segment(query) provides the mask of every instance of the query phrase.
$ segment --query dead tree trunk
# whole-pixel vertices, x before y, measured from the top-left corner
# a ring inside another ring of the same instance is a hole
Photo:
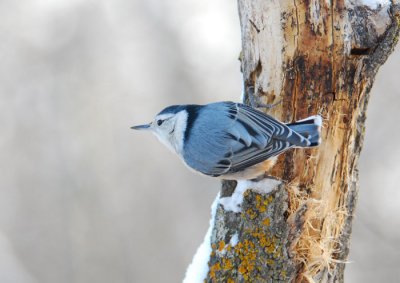
[[[245,87],[254,86],[261,101],[265,103],[283,102],[268,113],[283,121],[291,122],[319,113],[323,118],[322,144],[319,148],[307,150],[291,150],[281,156],[267,178],[257,182],[224,182],[215,210],[211,235],[211,245],[206,282],[343,282],[344,267],[348,254],[352,220],[357,197],[358,178],[357,163],[362,146],[369,93],[377,71],[387,58],[397,42],[400,22],[399,1],[384,1],[342,0],[336,1],[316,0],[306,1],[290,0],[238,0],[241,25],[243,49],[241,59]]]

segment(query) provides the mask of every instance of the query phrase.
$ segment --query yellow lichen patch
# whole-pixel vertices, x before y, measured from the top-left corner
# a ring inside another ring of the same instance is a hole
[[[251,191],[252,190],[247,190],[243,193],[243,197],[246,198],[250,195]]]
[[[270,244],[268,240],[267,239],[263,237],[264,238],[260,238],[259,240],[260,246],[264,248]]]
[[[222,239],[220,242],[219,240],[218,247],[218,251],[222,252],[221,251],[225,248],[225,243]]]
[[[245,280],[248,280],[252,271],[255,269],[255,265],[257,254],[257,250],[254,243],[246,239],[242,242],[238,243],[235,247],[235,253],[239,259],[240,260],[240,264],[238,268],[238,270],[242,275]]]
[[[280,275],[282,276],[280,277],[286,278],[287,274],[286,270],[282,270]]]
[[[246,213],[251,220],[253,220],[258,216],[257,212],[256,212],[252,209],[250,208],[246,210]]]
[[[273,256],[276,260],[277,259],[282,257],[282,247],[281,246],[277,247],[277,248],[273,254]]]
[[[223,262],[223,269],[225,270],[229,270],[233,268],[233,263],[231,259],[224,259]]]
[[[263,200],[262,196],[257,194],[256,197],[256,208],[262,213],[266,211],[266,206],[261,205],[263,204]]]
[[[263,225],[268,226],[270,226],[270,219],[269,218],[265,218],[263,221]]]
[[[272,196],[268,196],[267,198],[263,198],[261,195],[257,194],[255,200],[255,208],[261,213],[262,213],[266,212],[268,205],[272,202],[273,198]]]
[[[270,259],[267,259],[267,264],[272,266],[272,264],[273,266],[275,262],[273,261],[275,260]]]
[[[272,245],[268,245],[265,249],[265,250],[268,254],[272,254],[275,255],[275,246],[271,244]]]
[[[254,200],[254,206],[245,210],[246,214],[250,220],[254,220],[255,219],[261,214],[266,212],[269,204],[273,201],[273,197],[272,196],[264,197],[260,194],[256,194]],[[247,190],[244,194],[244,197],[251,197],[251,190]],[[269,225],[268,220],[266,220],[265,225]]]
[[[217,278],[216,276],[216,272],[217,272],[221,270],[221,267],[219,262],[216,263],[210,267],[210,271],[209,272],[210,276],[212,279],[216,279]]]
[[[244,278],[246,276],[247,277],[249,276],[245,273],[247,272],[246,268],[242,265],[240,265],[238,269],[238,270],[243,276]]]
[[[276,248],[279,244],[279,240],[274,236],[269,236],[265,231],[257,229],[251,233],[252,236],[257,239],[261,247],[265,249],[265,252],[273,256],[276,251]]]

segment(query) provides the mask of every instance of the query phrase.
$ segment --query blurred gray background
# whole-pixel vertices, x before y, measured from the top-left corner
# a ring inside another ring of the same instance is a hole
[[[28,1],[0,0],[0,266],[0,283],[133,282],[180,282],[208,227],[210,206],[219,189],[219,182],[192,173],[152,136],[131,131],[129,126],[150,121],[157,112],[167,105],[182,103],[205,103],[221,100],[238,100],[241,92],[241,76],[237,59],[241,48],[236,1],[222,0],[134,0],[98,1],[84,0],[42,0]],[[400,52],[398,48],[377,76],[369,108],[366,141],[360,164],[361,188],[347,272],[347,282],[397,282],[400,275],[400,150],[398,146],[400,119],[398,113],[400,102],[399,70]]]

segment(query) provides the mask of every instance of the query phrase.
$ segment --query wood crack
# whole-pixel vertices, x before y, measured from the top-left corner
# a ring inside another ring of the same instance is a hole
[[[331,26],[331,35],[332,39],[331,52],[331,84],[332,92],[336,94],[335,73],[335,41],[334,22],[334,5],[333,0],[330,0],[330,6]],[[335,94],[335,98],[336,100],[336,96]]]
[[[296,52],[298,45],[298,38],[300,33],[299,26],[299,20],[298,7],[296,1],[297,0],[293,0],[294,5],[295,9],[296,19],[296,30],[297,32],[295,36],[295,47],[294,45],[295,52]]]
[[[249,19],[249,21],[250,23],[257,32],[257,33],[261,33],[259,32],[261,31],[253,21],[254,20]]]

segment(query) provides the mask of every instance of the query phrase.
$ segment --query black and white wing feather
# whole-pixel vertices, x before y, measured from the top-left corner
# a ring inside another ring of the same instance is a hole
[[[234,125],[227,131],[230,140],[231,148],[230,154],[217,165],[215,169],[224,171],[221,175],[239,172],[270,158],[278,155],[286,150],[299,144],[306,146],[308,141],[303,137],[294,132],[284,124],[269,116],[248,106],[241,104],[235,104],[236,110],[236,117]]]

